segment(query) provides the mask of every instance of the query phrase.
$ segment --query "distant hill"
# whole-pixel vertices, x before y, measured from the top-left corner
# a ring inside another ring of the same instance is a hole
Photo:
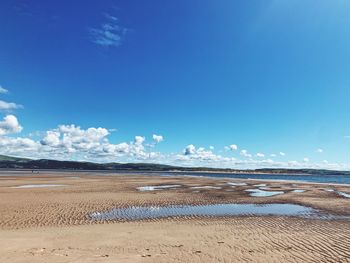
[[[12,161],[15,162],[25,162],[30,160],[31,159],[21,158],[8,156],[2,155],[0,155],[0,162]]]
[[[211,172],[234,173],[249,173],[284,174],[312,174],[350,175],[350,171],[319,170],[317,169],[297,169],[269,168],[250,170],[226,169],[199,167],[185,167],[148,163],[102,163],[104,164],[89,162],[67,161],[62,161],[46,159],[35,160],[26,158],[22,158],[0,155],[0,169],[28,169],[32,170],[39,169],[88,170],[104,170],[127,171],[157,171],[200,172]]]

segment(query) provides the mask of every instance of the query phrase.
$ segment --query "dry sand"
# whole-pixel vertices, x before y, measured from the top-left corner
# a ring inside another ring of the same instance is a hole
[[[83,172],[47,172],[33,175],[26,172],[10,173],[2,172],[0,179],[0,262],[350,262],[350,220],[324,220],[290,217],[246,217],[242,216],[214,218],[204,217],[187,217],[130,222],[92,222],[88,215],[96,211],[107,211],[111,209],[132,206],[180,204],[247,203],[291,203],[304,205],[339,215],[350,215],[350,199],[337,195],[336,191],[350,192],[350,187],[338,185],[329,186],[313,184],[243,180],[184,177],[168,177],[135,175],[115,176],[103,174]],[[244,190],[254,188],[254,185],[263,183],[270,189],[286,191],[286,194],[264,198],[251,197]],[[168,185],[182,185],[180,188],[141,192],[135,189],[141,186]],[[12,188],[17,186],[37,184],[58,185],[64,186],[36,188]],[[249,185],[231,187],[227,182],[244,182]],[[200,186],[214,186],[222,189],[204,188],[190,188]],[[293,189],[304,189],[305,193],[293,193]],[[330,192],[324,189],[336,190]]]

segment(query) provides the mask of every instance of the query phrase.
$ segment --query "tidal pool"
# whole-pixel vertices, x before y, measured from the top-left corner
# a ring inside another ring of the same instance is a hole
[[[306,191],[301,189],[300,189],[296,189],[291,192],[296,193],[302,193]]]
[[[337,194],[346,198],[350,198],[350,194],[343,192],[337,192]]]
[[[255,197],[267,197],[283,194],[285,193],[282,191],[266,191],[259,189],[248,189],[244,191],[249,192],[250,192],[250,196]]]
[[[245,186],[248,184],[244,183],[239,183],[229,182],[226,184],[233,186]]]
[[[294,204],[214,204],[212,205],[177,205],[161,207],[162,206],[156,206],[142,207],[136,206],[125,208],[120,208],[102,212],[95,212],[89,215],[90,219],[95,220],[136,220],[182,216],[262,216],[266,215],[277,216],[292,216],[311,217],[317,215],[317,211],[311,208]]]
[[[12,187],[10,188],[40,188],[55,187],[65,186],[66,185],[54,184],[31,184],[29,185],[23,185]]]
[[[140,191],[152,191],[166,189],[177,188],[182,186],[180,185],[162,185],[158,186],[148,186],[138,187],[136,188]]]
[[[195,186],[191,187],[191,189],[223,189],[221,187],[211,186]]]

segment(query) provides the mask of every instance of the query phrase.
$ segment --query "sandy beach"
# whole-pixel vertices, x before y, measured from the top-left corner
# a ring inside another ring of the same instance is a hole
[[[57,171],[34,174],[30,172],[2,173],[0,179],[0,262],[317,262],[350,262],[350,221],[345,217],[350,215],[350,199],[345,195],[350,193],[350,186],[342,185],[328,185],[307,183],[249,180],[197,177],[169,177],[127,174],[117,175],[88,172],[61,172]],[[314,217],[284,216],[246,214],[237,216],[176,216],[161,218],[150,218],[143,220],[128,220],[117,218],[110,220],[92,220],[91,215],[120,208],[135,207],[162,207],[178,205],[207,205],[210,204],[293,204],[307,207],[326,215],[333,215],[334,218],[327,219]],[[251,196],[251,190],[281,193],[273,196]]]

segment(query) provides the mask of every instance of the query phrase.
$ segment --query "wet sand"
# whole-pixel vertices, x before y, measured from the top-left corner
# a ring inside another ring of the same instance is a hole
[[[350,199],[340,195],[336,192],[350,193],[350,186],[340,185],[325,185],[305,183],[231,179],[220,178],[143,176],[128,174],[124,176],[86,172],[47,172],[38,174],[20,173],[9,176],[3,174],[0,178],[0,262],[317,262],[350,262],[350,220],[326,220],[278,216],[191,217],[193,216],[150,219],[141,221],[121,222],[117,220],[107,221],[94,221],[89,217],[91,213],[132,206],[152,206],[230,203],[253,203],[260,204],[289,203],[302,205],[337,215],[350,216]],[[267,197],[252,197],[246,190],[260,187],[272,191],[284,192],[284,194]],[[139,191],[137,187],[181,185],[175,188],[166,188],[150,191]],[[26,185],[54,185],[57,187],[22,187]],[[227,183],[245,183],[248,185],[231,185]],[[292,190],[306,190],[301,193]]]

